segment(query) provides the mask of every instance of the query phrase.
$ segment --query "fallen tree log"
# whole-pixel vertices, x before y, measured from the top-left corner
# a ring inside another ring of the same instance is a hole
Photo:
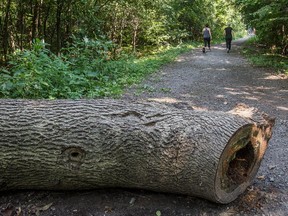
[[[130,103],[114,100],[57,100],[53,101],[9,100],[0,100],[0,191],[16,189],[72,190],[111,187],[138,188],[164,192],[186,194],[203,198],[220,203],[227,203],[232,201],[248,187],[256,174],[270,138],[274,121],[268,118],[258,122],[229,113],[186,110],[182,110],[154,103]]]

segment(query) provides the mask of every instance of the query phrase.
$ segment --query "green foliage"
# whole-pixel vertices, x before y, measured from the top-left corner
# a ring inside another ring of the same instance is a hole
[[[9,71],[2,69],[1,73],[5,72],[1,77],[1,97],[20,98],[61,98],[67,91],[71,91],[72,86],[66,85],[70,80],[71,76],[68,70],[69,64],[50,52],[41,41],[37,40],[33,45],[31,50],[18,51],[10,58],[12,59],[9,63],[11,67]]]
[[[228,21],[232,24],[236,32],[241,32],[241,15],[231,6],[230,1],[220,0],[211,1],[207,0],[140,0],[136,1],[128,0],[89,0],[73,1],[69,0],[45,1],[35,1],[3,0],[0,5],[0,27],[1,31],[0,58],[5,66],[0,70],[0,98],[93,98],[119,95],[124,87],[141,81],[145,76],[157,70],[164,64],[172,60],[183,51],[191,49],[191,45],[185,44],[190,41],[202,41],[202,27],[208,22],[211,26],[214,42],[222,38],[223,30]],[[49,43],[49,45],[42,42],[35,38],[40,38]],[[163,89],[167,93],[170,89]]]
[[[3,0],[0,6],[0,30],[1,28],[0,40],[7,42],[0,44],[0,59],[6,59],[7,55],[15,52],[15,50],[31,49],[31,42],[37,38],[42,38],[50,44],[49,50],[58,55],[63,47],[67,48],[68,44],[72,44],[71,36],[74,35],[78,38],[97,38],[97,42],[100,36],[105,36],[116,45],[118,49],[123,49],[128,50],[133,53],[141,52],[148,47],[161,46],[167,44],[177,44],[188,41],[202,39],[202,31],[203,27],[206,23],[210,24],[215,39],[222,36],[223,29],[227,22],[232,23],[235,28],[235,32],[239,32],[242,27],[240,15],[230,3],[230,1],[222,0],[208,1],[210,0],[140,0],[136,1],[126,0],[93,0],[73,1],[69,0],[45,1],[35,1]]]
[[[111,86],[110,80],[113,80],[113,76],[102,69],[106,69],[105,63],[108,57],[109,48],[113,47],[110,42],[97,41],[85,39],[81,41],[75,39],[75,43],[70,48],[65,50],[65,55],[59,56],[55,55],[45,48],[45,44],[38,40],[34,42],[31,50],[17,51],[11,58],[9,71],[6,69],[2,69],[2,78],[0,81],[1,90],[0,97],[21,98],[47,98],[51,99],[58,98],[79,98],[86,97],[90,95],[105,95],[105,86],[101,88],[102,83],[108,83],[108,86]]]
[[[11,57],[10,68],[2,68],[0,72],[0,98],[43,98],[47,99],[64,98],[70,98],[74,99],[81,98],[94,98],[119,95],[126,86],[131,84],[140,82],[145,76],[156,71],[164,64],[171,61],[181,53],[191,49],[192,44],[183,44],[180,46],[163,48],[145,57],[137,58],[134,56],[124,55],[120,58],[116,59],[110,59],[108,54],[114,46],[111,42],[92,40],[81,40],[75,39],[75,43],[70,46],[74,49],[65,49],[65,55],[59,56],[55,55],[45,48],[48,45],[38,40],[35,41],[31,50],[18,51]]]
[[[161,214],[162,216],[161,211],[157,210],[159,211],[156,211],[156,216],[161,216]]]
[[[108,40],[103,38],[95,39],[90,39],[86,37],[80,39],[74,36],[72,36],[73,43],[69,44],[67,48],[62,49],[62,52],[66,59],[68,59],[71,64],[71,68],[73,71],[77,71],[90,74],[91,78],[94,73],[94,76],[100,75],[100,71],[102,68],[104,63],[110,60],[111,56],[110,54],[113,50],[115,46],[112,42]]]
[[[211,29],[213,38],[217,40],[218,39],[223,37],[223,31],[227,24],[230,23],[234,29],[236,33],[243,36],[244,27],[242,23],[241,16],[240,14],[231,3],[230,1],[224,0],[208,1],[210,0],[195,0],[191,1],[183,0],[173,0],[171,4],[171,8],[172,12],[168,19],[170,24],[174,23],[173,28],[176,29],[180,29],[185,32],[186,32],[181,39],[184,40],[190,39],[195,40],[202,40],[202,30],[206,23],[209,25]]]
[[[270,51],[274,53],[288,54],[288,31],[287,33],[288,26],[288,7],[287,0],[268,1],[258,0],[235,0],[235,3],[241,11],[245,20],[246,24],[251,27],[256,28],[256,33],[260,42],[266,45],[271,49]]]
[[[248,58],[254,65],[264,67],[268,67],[276,69],[279,73],[286,73],[288,76],[288,57],[283,55],[275,54],[271,54],[269,49],[267,49],[267,47],[260,43],[258,37],[252,37],[245,45],[245,46],[242,51],[244,55],[248,57]]]

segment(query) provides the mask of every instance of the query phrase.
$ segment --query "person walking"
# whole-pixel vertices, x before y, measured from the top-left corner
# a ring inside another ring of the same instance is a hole
[[[230,25],[229,23],[228,25],[224,30],[224,35],[226,42],[226,47],[227,53],[229,53],[231,49],[231,44],[233,36],[233,30],[231,26]]]
[[[208,46],[210,52],[211,50],[210,43],[212,39],[212,36],[211,31],[208,24],[206,24],[202,31],[203,34],[204,44],[203,50],[202,50],[204,54],[206,51],[206,47]]]

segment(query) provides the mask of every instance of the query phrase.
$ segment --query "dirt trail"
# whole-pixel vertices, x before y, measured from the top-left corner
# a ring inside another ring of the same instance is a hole
[[[274,129],[274,133],[265,156],[264,160],[252,187],[239,199],[227,206],[214,209],[215,206],[210,207],[205,201],[201,202],[202,207],[197,207],[205,212],[217,215],[227,213],[255,215],[288,215],[288,161],[287,157],[288,151],[288,79],[284,76],[278,75],[272,69],[253,67],[244,57],[240,55],[241,46],[246,39],[242,39],[234,42],[230,53],[226,53],[224,44],[212,47],[212,51],[203,54],[200,49],[194,50],[180,57],[174,62],[165,67],[159,72],[143,83],[139,86],[132,89],[125,94],[124,98],[147,100],[156,101],[171,104],[175,106],[188,106],[194,109],[228,111],[240,103],[256,108],[267,113],[272,116],[276,117],[276,125]],[[229,209],[226,213],[225,208]]]
[[[127,90],[122,98],[136,100],[151,100],[169,104],[181,108],[188,108],[227,111],[233,109],[237,103],[244,103],[249,106],[257,108],[276,118],[276,124],[273,135],[261,166],[253,185],[240,197],[235,201],[227,205],[219,205],[197,198],[172,194],[157,193],[148,191],[121,189],[113,189],[77,192],[37,192],[33,191],[4,193],[0,197],[0,212],[6,216],[9,212],[7,206],[9,202],[11,211],[20,208],[22,215],[51,215],[68,216],[72,215],[87,216],[137,216],[155,216],[158,210],[162,216],[222,215],[288,215],[288,158],[288,78],[274,74],[274,70],[254,67],[240,55],[240,49],[243,39],[233,43],[232,50],[229,54],[225,52],[224,45],[213,46],[211,52],[203,54],[200,48],[180,56],[176,61],[164,67],[158,72],[142,83]]]

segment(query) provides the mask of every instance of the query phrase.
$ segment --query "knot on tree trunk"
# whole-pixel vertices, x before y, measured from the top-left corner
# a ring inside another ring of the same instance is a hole
[[[232,201],[248,187],[256,174],[267,147],[268,142],[271,137],[274,120],[266,115],[244,105],[240,105],[230,112],[200,111],[178,108],[150,102],[132,102],[108,100],[56,100],[52,101],[14,100],[0,100],[0,190],[21,189],[70,190],[91,189],[107,187],[117,187],[138,188],[164,192],[184,194],[201,197],[216,202],[227,203]]]

